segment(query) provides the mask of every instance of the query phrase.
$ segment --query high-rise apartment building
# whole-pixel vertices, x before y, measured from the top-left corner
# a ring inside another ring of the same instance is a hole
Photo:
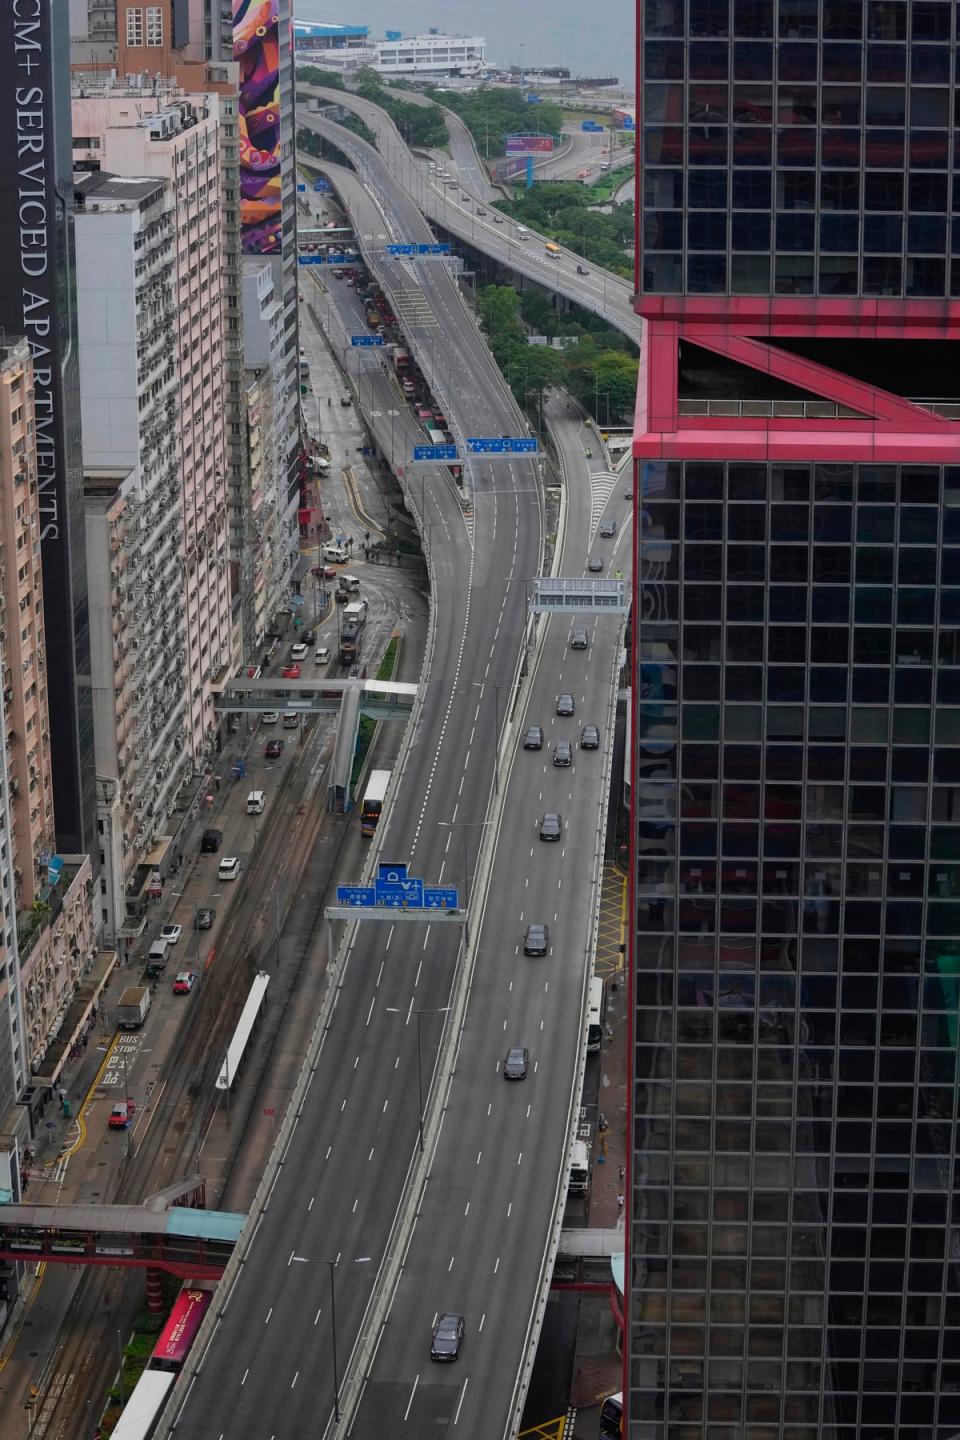
[[[0,1111],[5,1112],[29,1083],[30,1072],[40,1067],[94,955],[94,934],[90,857],[56,852],[49,707],[51,674],[58,651],[45,624],[40,537],[43,523],[36,440],[34,366],[26,339],[0,345],[0,667],[2,671],[2,757],[0,763],[0,886],[3,914],[0,926]]]
[[[223,245],[218,96],[168,96],[146,101],[140,94],[108,89],[96,94],[74,96],[75,155],[88,161],[95,157],[106,172],[133,180],[153,176],[169,182],[172,207],[170,245],[176,341],[172,364],[178,386],[177,421],[169,436],[178,446],[180,550],[185,567],[187,597],[186,650],[186,748],[198,767],[214,742],[218,724],[214,708],[214,694],[229,672],[231,660],[231,606],[228,569],[226,425],[224,415],[225,332],[221,271]],[[85,434],[85,459],[93,460]]]
[[[630,1440],[895,1440],[946,1440],[960,1431],[960,1276],[956,1253],[958,1022],[960,958],[960,382],[960,111],[955,69],[957,6],[950,0],[644,0],[639,7],[638,312],[648,319],[638,398],[632,757],[632,1051],[625,1390]]]
[[[8,336],[26,335],[34,358],[33,379],[45,614],[50,632],[56,636],[57,658],[48,671],[51,754],[56,829],[60,849],[74,854],[92,850],[95,806],[92,712],[89,684],[89,648],[81,480],[73,238],[68,7],[40,0],[29,6],[6,6],[0,24],[0,92],[9,135],[18,137],[2,173],[0,216],[0,252],[5,280],[0,293],[0,325]]]
[[[102,921],[111,940],[147,900],[130,892],[142,866],[165,830],[179,787],[189,775],[187,649],[189,597],[183,535],[183,501],[177,428],[182,411],[176,298],[176,212],[171,183],[159,177],[116,177],[99,170],[78,179],[76,226],[82,407],[92,668],[97,766]]]

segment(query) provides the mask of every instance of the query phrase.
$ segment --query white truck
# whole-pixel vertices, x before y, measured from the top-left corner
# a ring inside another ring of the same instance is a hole
[[[127,987],[122,993],[117,1008],[117,1024],[119,1029],[137,1029],[142,1026],[150,1007],[151,995],[149,987],[143,986]]]

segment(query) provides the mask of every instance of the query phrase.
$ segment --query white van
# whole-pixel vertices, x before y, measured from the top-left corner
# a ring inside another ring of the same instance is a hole
[[[323,546],[322,552],[324,560],[333,563],[346,563],[349,558],[349,554],[345,547],[335,544],[328,544]]]
[[[337,582],[340,590],[350,593],[359,593],[360,587],[360,581],[359,577],[345,572],[341,572]]]
[[[528,238],[530,234],[530,230],[526,227],[522,225],[517,225],[517,237],[522,240],[524,240]]]
[[[156,975],[166,966],[169,946],[166,940],[158,938],[151,943],[147,958],[147,968],[149,974]]]
[[[331,651],[329,647],[325,646],[320,646],[316,648],[314,660],[317,665],[329,664],[331,657]]]
[[[265,793],[261,790],[254,790],[249,793],[246,800],[246,813],[249,815],[258,815],[263,813],[265,806]]]
[[[283,713],[283,718],[282,722],[283,728],[291,729],[298,728],[300,723],[300,712],[294,711],[288,711]]]
[[[588,1145],[583,1140],[575,1140],[571,1147],[571,1166],[567,1192],[572,1195],[584,1194],[588,1193],[590,1182],[590,1154]]]

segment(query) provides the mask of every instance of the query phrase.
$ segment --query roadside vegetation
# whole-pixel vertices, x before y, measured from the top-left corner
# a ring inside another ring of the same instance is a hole
[[[591,208],[596,202],[596,192],[580,183],[560,182],[544,182],[519,193],[513,200],[495,202],[496,208],[520,223],[527,225],[567,248],[583,256],[585,260],[628,279],[632,278],[634,268],[624,251],[634,242],[633,206],[615,207],[612,213],[606,214]]]
[[[482,87],[471,92],[426,90],[426,94],[460,116],[470,130],[480,154],[486,158],[503,156],[505,135],[512,134],[549,134],[559,141],[565,116],[559,106],[552,102],[530,105],[520,89]]]
[[[626,338],[596,318],[583,314],[584,324],[571,313],[559,316],[545,293],[528,292],[521,298],[512,287],[493,285],[478,291],[477,310],[495,358],[517,401],[535,423],[546,387],[556,386],[567,389],[601,425],[620,423],[634,408],[638,369],[636,350]],[[563,349],[527,343],[529,334],[572,337]]]
[[[376,729],[377,721],[367,716],[360,716],[357,743],[351,776],[351,793],[353,792],[361,774]],[[377,670],[375,678],[381,681],[387,681],[393,678],[396,665],[399,646],[399,637],[393,636],[389,642]]]
[[[380,106],[391,117],[407,144],[424,148],[441,148],[448,143],[449,138],[441,110],[435,105],[417,105],[405,101],[394,86],[385,87],[376,72],[370,69],[359,69],[350,87],[346,86],[339,75],[311,66],[302,66],[297,69],[297,83],[321,86],[354,93]],[[358,133],[351,119],[340,122]],[[370,138],[370,132],[364,124],[364,138]]]

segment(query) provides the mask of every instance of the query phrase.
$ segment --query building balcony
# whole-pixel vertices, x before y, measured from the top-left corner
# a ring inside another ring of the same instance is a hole
[[[17,933],[21,968],[25,964],[38,939],[56,920],[62,910],[71,888],[82,867],[83,858],[79,864],[63,864],[58,882],[54,885],[48,884],[38,888],[37,898],[31,907],[17,913]]]

